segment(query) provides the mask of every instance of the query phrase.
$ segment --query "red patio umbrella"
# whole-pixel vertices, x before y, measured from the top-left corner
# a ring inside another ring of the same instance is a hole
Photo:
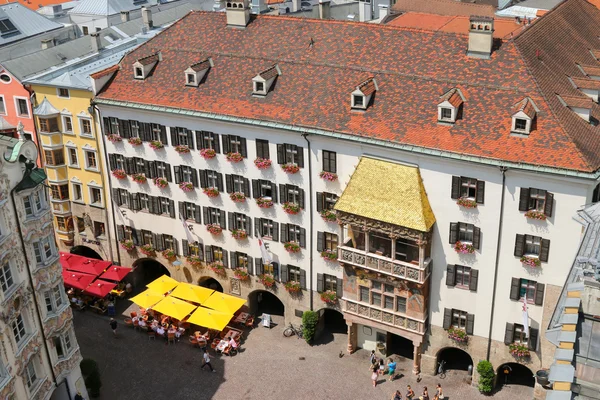
[[[94,275],[87,274],[70,271],[63,271],[63,276],[64,284],[67,286],[82,290],[83,290],[95,279]]]
[[[114,287],[116,287],[116,283],[112,282],[105,281],[100,279],[97,279],[86,288],[85,288],[84,292],[93,295],[97,297],[103,298],[107,296]]]
[[[126,267],[116,266],[112,265],[99,277],[100,279],[114,281],[119,282],[130,272],[132,268]]]
[[[66,259],[68,266],[67,265],[68,270],[82,272],[90,274],[99,275],[112,264],[111,262],[94,259],[72,254],[70,254],[70,257]]]

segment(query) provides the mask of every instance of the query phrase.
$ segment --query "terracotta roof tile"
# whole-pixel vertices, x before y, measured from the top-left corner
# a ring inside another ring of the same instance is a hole
[[[595,90],[600,90],[600,81],[586,78],[571,78],[572,82],[578,87],[576,88]]]
[[[370,95],[376,91],[376,85],[375,81],[373,77],[369,78],[356,87],[366,96]]]
[[[452,95],[448,100],[451,105],[456,108],[457,108],[461,105],[463,101],[459,93],[455,91]]]
[[[534,106],[532,102],[529,98],[525,98],[519,102],[514,106],[515,112],[516,113],[521,111],[526,114],[529,118],[533,119],[536,113],[535,107]]]
[[[159,61],[159,57],[158,53],[156,53],[137,59],[136,61],[145,66],[148,65],[155,63]]]
[[[581,67],[585,73],[586,74],[590,76],[600,76],[600,65],[581,65]]]
[[[565,103],[568,107],[591,109],[593,104],[593,100],[591,98],[587,97],[564,96],[560,96],[561,98]]]
[[[89,76],[93,79],[98,79],[105,76],[110,74],[119,70],[119,65],[113,65],[113,66],[92,74]]]
[[[596,60],[600,60],[600,50],[591,50],[592,55],[593,55]]]
[[[262,78],[266,80],[268,80],[275,77],[279,75],[279,73],[276,65],[273,65],[273,66],[259,73],[258,75]]]
[[[396,4],[391,7],[392,12],[406,12],[411,11],[432,14],[455,16],[469,16],[474,15],[494,17],[495,13],[495,7],[488,5],[465,3],[453,0],[397,0]]]
[[[204,59],[204,60],[191,65],[190,66],[191,69],[196,72],[202,71],[211,67],[211,64],[209,59],[208,58]]]

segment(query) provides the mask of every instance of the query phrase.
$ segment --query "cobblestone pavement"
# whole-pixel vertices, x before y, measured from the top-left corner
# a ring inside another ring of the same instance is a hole
[[[390,399],[397,388],[405,392],[407,383],[419,392],[425,384],[432,393],[436,383],[441,382],[448,400],[485,398],[474,388],[465,383],[462,376],[450,372],[444,380],[425,375],[419,385],[411,372],[412,360],[400,360],[397,372],[405,375],[391,383],[381,378],[376,388],[372,388],[368,366],[368,352],[361,350],[350,356],[345,352],[347,336],[335,333],[329,343],[310,347],[302,340],[282,337],[282,324],[270,329],[259,327],[250,331],[242,345],[242,352],[234,357],[216,356],[212,363],[216,370],[215,374],[200,370],[202,360],[201,351],[184,341],[168,346],[162,340],[151,341],[143,334],[120,324],[117,338],[113,338],[107,318],[87,312],[75,312],[76,335],[84,357],[95,359],[100,366],[102,379],[101,400],[118,399],[136,400],[235,399]],[[528,400],[532,398],[532,388],[515,386],[504,388],[492,397],[499,400],[510,399]]]

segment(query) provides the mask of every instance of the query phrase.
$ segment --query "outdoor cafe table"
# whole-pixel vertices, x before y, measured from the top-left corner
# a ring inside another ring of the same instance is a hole
[[[236,330],[231,329],[227,331],[224,337],[227,338],[237,338],[240,334],[240,332]]]
[[[221,340],[217,346],[216,345],[216,350],[220,352],[222,352],[228,347],[229,343],[229,342],[225,340]]]
[[[234,322],[240,324],[245,324],[247,321],[250,315],[249,313],[241,312],[234,320]]]

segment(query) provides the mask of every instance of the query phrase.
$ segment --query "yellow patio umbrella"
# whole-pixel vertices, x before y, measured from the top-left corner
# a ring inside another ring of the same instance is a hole
[[[233,314],[241,307],[245,304],[245,300],[243,299],[218,292],[214,292],[202,305],[205,307],[211,308],[220,311]]]
[[[181,282],[170,294],[170,296],[189,301],[202,304],[215,290],[210,289],[187,283]]]
[[[162,314],[181,320],[190,314],[197,307],[185,301],[169,296],[167,296],[162,300],[158,303],[152,307],[152,309],[161,313]]]
[[[143,308],[149,308],[151,307],[165,298],[163,294],[157,293],[150,289],[149,289],[137,295],[130,299],[134,303],[138,305]]]
[[[197,325],[202,326],[209,329],[214,329],[220,331],[224,329],[230,321],[234,314],[226,313],[211,309],[203,307],[198,307],[187,320],[187,322]]]
[[[147,285],[146,286],[150,289],[157,293],[161,293],[163,294],[169,292],[179,284],[179,282],[172,278],[166,275],[163,275]]]

